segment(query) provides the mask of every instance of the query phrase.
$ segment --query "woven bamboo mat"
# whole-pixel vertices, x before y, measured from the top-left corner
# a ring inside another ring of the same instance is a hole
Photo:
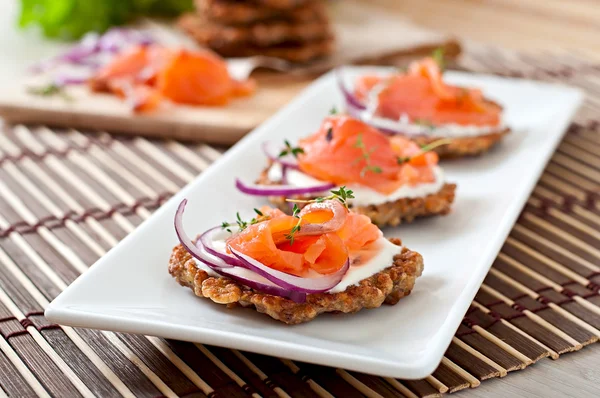
[[[439,367],[431,376],[418,381],[397,380],[216,347],[144,336],[72,328],[50,324],[43,316],[44,307],[93,262],[149,216],[164,201],[219,157],[222,150],[203,145],[185,145],[172,141],[149,141],[145,139],[117,139],[104,134],[61,133],[42,127],[4,126],[0,138],[0,396],[75,396],[294,397],[433,397],[477,386],[486,379],[505,376],[547,357],[555,359],[597,341],[600,336],[600,126],[597,115],[600,108],[600,66],[571,55],[522,55],[491,49],[469,47],[458,67],[467,70],[563,82],[583,87],[588,93],[587,101],[546,169],[459,328]]]

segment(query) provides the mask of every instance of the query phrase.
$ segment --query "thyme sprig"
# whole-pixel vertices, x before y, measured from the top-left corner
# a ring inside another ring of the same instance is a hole
[[[304,150],[300,147],[293,147],[288,140],[284,141],[285,145],[285,148],[279,153],[278,157],[282,157],[287,155],[290,154],[295,157],[296,157],[300,154],[304,153]]]
[[[294,226],[286,236],[286,238],[289,242],[290,245],[293,245],[295,237],[295,234],[301,230],[301,226],[302,218],[303,217],[299,216],[300,210],[298,206],[294,202],[294,204],[292,212],[292,216],[298,218],[297,224]]]
[[[421,126],[426,127],[430,129],[434,129],[436,127],[434,123],[431,120],[423,118],[417,118],[414,120],[414,124]]]
[[[28,87],[27,92],[34,95],[48,97],[55,96],[59,96],[66,100],[70,101],[74,99],[66,93],[63,86],[58,85],[55,83],[50,83],[44,86],[34,87]]]
[[[355,164],[364,161],[365,165],[362,169],[360,173],[361,178],[364,178],[365,174],[370,171],[377,174],[382,173],[381,166],[373,165],[370,158],[372,153],[376,151],[377,146],[370,149],[367,149],[363,139],[362,133],[359,133],[355,142],[354,147],[361,149],[362,154],[352,162]]]
[[[432,57],[433,59],[437,64],[439,68],[442,73],[445,69],[446,65],[445,52],[444,48],[440,47],[437,47],[432,53]]]
[[[413,158],[421,155],[424,153],[431,151],[436,148],[440,146],[446,145],[451,143],[453,139],[446,138],[437,140],[423,146],[421,146],[421,150],[417,153],[409,157],[397,157],[397,164],[403,164],[409,162]]]
[[[239,229],[239,231],[243,231],[245,229],[249,226],[268,219],[268,216],[266,216],[258,209],[254,208],[254,211],[257,215],[257,217],[253,217],[250,221],[246,221],[242,219],[239,212],[236,212],[236,221],[232,223],[224,221],[221,224],[222,229],[224,229],[232,234],[230,227],[237,225]]]
[[[337,200],[341,202],[348,209],[348,200],[355,198],[352,190],[347,189],[344,185],[337,190],[332,190],[330,191],[332,194],[328,196],[315,198],[310,200],[296,199],[286,199],[287,202],[308,204],[309,203],[319,203],[323,202],[327,200]],[[294,206],[294,209],[297,209],[297,206]]]

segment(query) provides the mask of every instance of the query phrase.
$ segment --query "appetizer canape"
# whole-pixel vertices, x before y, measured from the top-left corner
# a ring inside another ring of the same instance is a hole
[[[430,57],[417,62],[413,62],[406,71],[384,76],[372,75],[362,76],[355,80],[353,90],[347,89],[339,74],[340,86],[345,95],[348,112],[353,115],[387,133],[403,135],[412,139],[420,145],[425,145],[440,139],[451,139],[450,144],[438,147],[434,150],[442,157],[456,157],[480,154],[488,150],[508,133],[509,129],[502,121],[502,106],[484,97],[481,90],[451,85],[444,81],[440,61]]]
[[[399,239],[385,239],[380,231],[367,217],[348,210],[346,201],[352,197],[352,192],[343,187],[328,197],[311,200],[301,211],[296,205],[292,216],[267,206],[255,210],[255,218],[244,222],[238,214],[236,223],[225,222],[201,234],[195,241],[183,231],[182,219],[187,200],[180,204],[175,217],[175,229],[180,242],[173,250],[169,262],[169,273],[182,285],[191,288],[197,296],[208,298],[216,303],[232,306],[254,307],[258,311],[288,324],[296,324],[312,320],[321,313],[330,312],[354,313],[364,308],[376,308],[384,304],[395,304],[413,289],[416,278],[421,275],[423,268],[422,256],[402,246]]]
[[[317,132],[299,141],[296,148],[286,141],[285,148],[268,142],[265,146],[265,151],[271,162],[254,185],[237,180],[236,184],[239,190],[250,195],[266,196],[283,211],[289,212],[290,208],[284,197],[302,197],[318,196],[329,189],[344,185],[353,191],[355,197],[349,203],[354,212],[367,215],[377,226],[398,225],[403,221],[410,222],[417,217],[443,214],[447,214],[454,199],[456,185],[445,182],[443,171],[438,165],[438,155],[429,149],[446,142],[438,141],[427,147],[420,148],[417,144],[401,136],[389,136],[361,121],[345,115],[332,115],[326,118]]]

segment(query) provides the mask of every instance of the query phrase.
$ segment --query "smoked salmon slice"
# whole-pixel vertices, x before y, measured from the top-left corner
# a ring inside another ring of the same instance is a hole
[[[304,151],[298,157],[298,164],[301,171],[318,179],[339,185],[358,184],[369,187],[384,194],[392,193],[404,184],[414,184],[431,182],[435,179],[432,169],[437,163],[437,155],[425,153],[414,143],[402,137],[390,137],[361,121],[348,116],[336,115],[327,118],[316,133],[299,141],[299,145]]]
[[[267,219],[247,227],[227,240],[228,246],[249,256],[267,266],[287,273],[299,276],[307,276],[310,269],[321,274],[331,274],[341,269],[349,258],[350,254],[377,240],[382,234],[378,227],[372,224],[368,217],[348,212],[343,225],[337,230],[318,235],[300,236],[295,236],[293,242],[289,237],[291,232],[299,222],[301,226],[319,222],[323,223],[332,217],[333,213],[319,212],[311,213],[311,217],[304,219],[286,215],[281,211],[263,207],[260,211]]]
[[[406,72],[389,77],[371,76],[363,76],[357,79],[355,86],[355,96],[364,101],[376,94],[377,102],[376,114],[381,117],[397,120],[406,114],[412,122],[425,122],[433,125],[450,124],[488,126],[495,126],[500,124],[501,109],[498,105],[485,100],[480,90],[454,86],[444,82],[442,72],[433,58],[429,57],[419,62],[412,63]]]
[[[200,50],[172,49],[157,45],[137,46],[117,56],[100,70],[89,81],[90,89],[99,92],[110,92],[126,99],[133,107],[134,111],[149,111],[157,108],[163,98],[176,103],[194,105],[219,106],[226,105],[233,98],[252,95],[257,88],[254,80],[237,81],[229,75],[226,62],[213,52],[204,49]]]

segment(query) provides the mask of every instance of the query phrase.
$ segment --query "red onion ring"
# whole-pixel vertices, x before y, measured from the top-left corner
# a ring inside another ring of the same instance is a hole
[[[329,200],[321,203],[312,203],[306,206],[300,211],[299,216],[301,217],[314,211],[330,211],[333,213],[333,217],[329,220],[323,223],[317,224],[303,224],[298,234],[302,236],[311,235],[318,235],[338,231],[344,224],[346,222],[347,212],[346,208],[337,200]]]
[[[215,234],[223,231],[223,227],[219,226],[210,229],[203,233],[200,237],[196,245],[202,245],[204,250],[210,254],[222,260],[231,266],[242,266],[241,261],[235,257],[225,252],[220,251],[215,248],[213,243]]]
[[[254,272],[281,287],[287,289],[305,293],[323,293],[335,287],[342,279],[348,270],[350,265],[349,259],[347,259],[343,267],[335,273],[317,278],[305,278],[292,275],[271,268],[229,246],[229,250],[244,264],[244,267]]]
[[[209,263],[218,268],[229,268],[234,265],[229,264],[222,259],[209,254],[206,250],[203,245],[194,244],[192,240],[185,232],[183,226],[183,214],[187,203],[187,199],[184,199],[179,205],[174,218],[174,226],[178,238],[183,247],[195,258],[205,263]]]
[[[235,185],[237,189],[246,194],[257,196],[283,196],[300,195],[318,193],[323,193],[335,187],[335,184],[329,183],[324,183],[320,185],[301,187],[289,185],[270,185],[248,184],[244,183],[240,179],[236,179]]]
[[[292,154],[288,154],[284,156],[280,157],[279,155],[284,148],[271,141],[265,141],[262,146],[263,151],[268,158],[273,161],[279,163],[283,166],[298,169],[298,163],[296,158]]]
[[[349,113],[365,110],[366,106],[352,93],[348,90],[344,82],[341,70],[342,69],[338,68],[334,72],[337,80],[338,86],[344,96],[347,105],[349,109],[348,108]]]
[[[236,267],[232,268],[215,270],[215,272],[239,282],[259,292],[287,298],[297,303],[304,303],[306,300],[306,293],[295,290],[287,289],[278,286],[267,280],[266,283],[245,277],[240,275],[236,275]],[[253,273],[258,277],[257,273]]]

